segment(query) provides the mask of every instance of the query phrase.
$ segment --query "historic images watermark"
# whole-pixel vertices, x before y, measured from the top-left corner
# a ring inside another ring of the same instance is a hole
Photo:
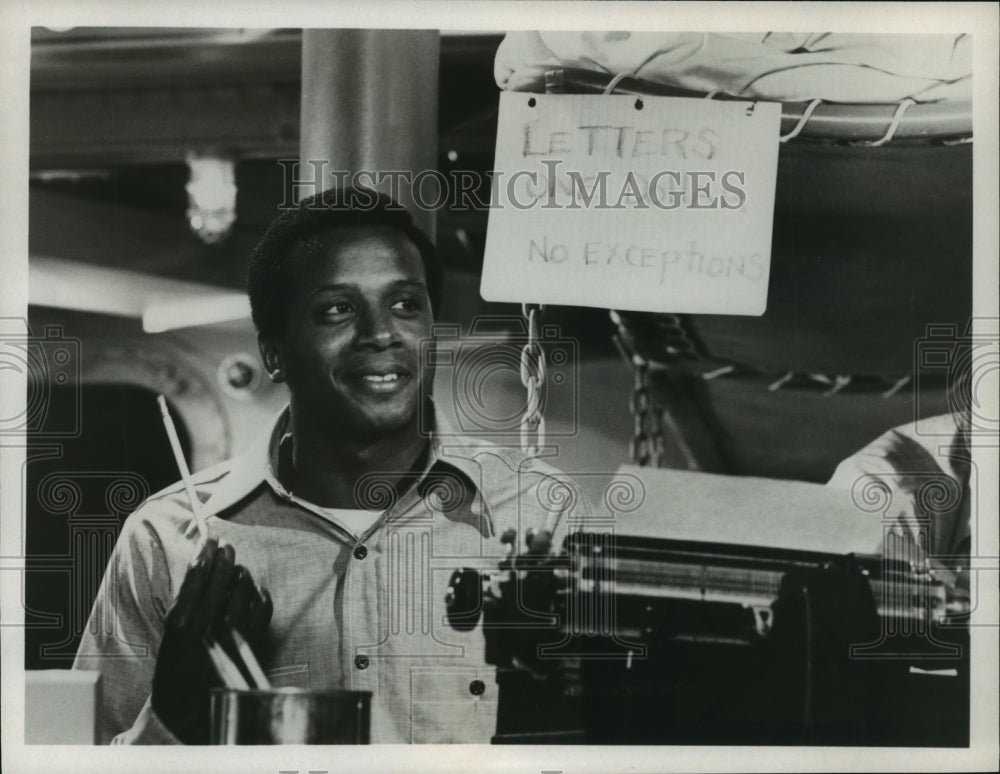
[[[397,202],[408,199],[420,210],[462,212],[509,208],[516,210],[594,209],[599,210],[739,210],[747,203],[746,172],[738,170],[692,170],[662,169],[648,175],[630,170],[624,172],[608,170],[588,171],[567,168],[561,159],[544,159],[539,162],[545,170],[525,169],[506,174],[504,170],[418,170],[331,170],[326,159],[312,159],[302,162],[295,159],[278,159],[283,171],[283,199],[278,209],[295,209],[298,201],[327,188],[333,188],[332,196],[315,206],[363,210],[376,207],[376,190],[386,192]]]
[[[988,396],[995,393],[995,381],[1000,371],[1000,338],[996,319],[973,318],[964,327],[953,323],[929,324],[913,346],[913,421],[909,431],[896,430],[887,438],[883,452],[886,471],[859,476],[852,490],[852,499],[861,512],[881,515],[883,530],[881,576],[873,589],[882,617],[882,631],[877,642],[852,645],[853,658],[902,658],[908,655],[897,648],[900,637],[924,641],[924,658],[954,659],[960,655],[961,645],[940,638],[947,630],[988,624],[973,624],[971,616],[980,603],[979,574],[994,575],[998,560],[994,547],[985,546],[978,539],[986,512],[980,505],[984,478],[973,458],[973,448],[996,446],[1000,438],[996,407]],[[946,415],[941,415],[939,406],[944,395]]]
[[[8,377],[12,374],[21,375],[27,381],[27,399],[24,409],[16,415],[0,417],[0,436],[24,436],[30,441],[67,439],[79,436],[81,419],[80,390],[81,344],[80,339],[64,335],[62,326],[54,325],[46,326],[43,335],[32,335],[29,331],[27,321],[20,318],[3,318],[0,322],[0,371]],[[63,387],[72,390],[71,410],[57,413],[53,410],[53,387]]]
[[[62,460],[66,445],[79,439],[83,434],[82,340],[66,334],[61,325],[46,325],[42,331],[32,331],[25,318],[1,318],[0,323],[0,373],[25,380],[25,406],[15,414],[0,417],[0,444],[25,448],[19,555],[8,557],[3,570],[20,574],[25,628],[42,635],[40,640],[29,639],[28,648],[37,648],[31,657],[46,665],[62,667],[74,657],[78,640],[87,625],[91,605],[118,537],[122,521],[151,493],[148,480],[127,470],[69,469]],[[93,620],[90,625],[118,637],[116,622],[109,616],[102,620]],[[132,643],[142,650],[150,643]],[[10,619],[5,615],[3,625],[10,625]],[[16,580],[5,573],[8,583]]]
[[[532,331],[521,316],[476,316],[464,332],[457,325],[435,324],[431,337],[421,342],[420,354],[424,367],[434,369],[438,374],[438,384],[447,386],[458,435],[491,438],[518,433],[525,414],[534,406],[542,415],[550,405],[559,405],[560,415],[568,420],[548,430],[548,436],[563,438],[574,436],[579,432],[580,372],[580,344],[577,339],[563,335],[558,325],[542,324]],[[524,387],[524,400],[510,400],[503,388],[510,385],[517,392]],[[434,419],[421,403],[421,428],[429,429]],[[528,381],[537,376],[538,394],[534,401],[528,393]],[[437,433],[447,435],[447,430],[438,428]]]
[[[990,396],[996,392],[996,381],[1000,375],[1000,319],[974,318],[963,327],[952,323],[931,324],[926,327],[925,334],[914,342],[914,368],[915,382],[914,421],[928,414],[923,402],[938,389],[940,382],[944,381],[947,392],[949,411],[966,424],[966,432],[971,443],[994,445],[1000,442],[1000,418]],[[916,432],[921,436],[934,432],[917,421]]]

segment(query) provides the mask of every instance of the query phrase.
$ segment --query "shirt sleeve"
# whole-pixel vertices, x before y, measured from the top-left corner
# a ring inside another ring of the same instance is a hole
[[[916,522],[921,519],[929,520],[931,542],[930,549],[933,554],[951,554],[968,531],[968,505],[964,491],[968,485],[957,477],[949,461],[949,454],[957,429],[953,418],[949,414],[923,420],[919,423],[901,426],[884,434],[839,464],[827,485],[851,491],[871,480],[877,480],[885,486],[888,497],[883,519],[888,524]]]
[[[125,744],[168,744],[178,742],[153,713],[150,703],[150,695],[157,654],[171,593],[171,581],[164,550],[159,536],[147,518],[151,505],[146,505],[126,521],[107,567],[73,665],[74,669],[98,671],[101,675],[98,714],[100,743]]]
[[[169,729],[165,726],[152,709],[151,701],[148,696],[136,720],[130,728],[114,736],[109,742],[113,745],[159,745],[182,744]]]

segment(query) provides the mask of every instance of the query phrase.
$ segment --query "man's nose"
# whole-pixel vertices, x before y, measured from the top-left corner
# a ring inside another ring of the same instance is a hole
[[[389,310],[370,309],[365,310],[359,317],[358,343],[383,347],[389,346],[397,340],[397,332],[394,318]]]

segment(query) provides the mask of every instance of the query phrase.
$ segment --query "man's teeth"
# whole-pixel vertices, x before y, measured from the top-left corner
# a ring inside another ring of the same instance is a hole
[[[391,373],[383,375],[368,374],[363,377],[366,381],[380,383],[396,381],[399,377],[399,374],[395,373]]]

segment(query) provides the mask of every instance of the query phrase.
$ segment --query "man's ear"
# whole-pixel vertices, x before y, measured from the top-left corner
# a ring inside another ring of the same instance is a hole
[[[258,345],[262,361],[271,381],[277,383],[283,383],[285,380],[285,374],[283,358],[280,344],[276,338],[258,334]]]

